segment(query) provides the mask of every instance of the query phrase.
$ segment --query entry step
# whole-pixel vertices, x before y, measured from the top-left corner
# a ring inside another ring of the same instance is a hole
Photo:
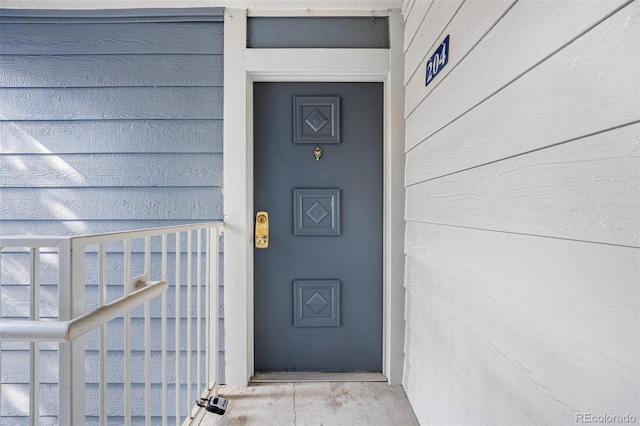
[[[252,383],[287,382],[387,382],[387,379],[382,373],[370,372],[340,373],[320,372],[266,372],[264,373],[257,373],[249,380]]]

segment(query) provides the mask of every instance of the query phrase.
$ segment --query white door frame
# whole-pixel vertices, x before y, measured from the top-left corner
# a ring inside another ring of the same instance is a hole
[[[253,81],[311,81],[382,82],[384,86],[384,126],[383,303],[383,372],[391,385],[401,385],[404,357],[404,144],[403,24],[399,9],[389,11],[391,49],[246,49],[246,9],[225,9],[224,38],[224,206],[225,216],[224,257],[225,371],[227,385],[246,386],[254,371],[253,295]],[[344,15],[354,15],[345,10]]]

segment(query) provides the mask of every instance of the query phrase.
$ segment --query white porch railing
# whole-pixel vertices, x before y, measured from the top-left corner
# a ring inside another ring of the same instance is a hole
[[[195,413],[194,401],[215,391],[218,375],[218,295],[220,242],[223,223],[209,223],[76,237],[48,238],[0,237],[0,370],[3,378],[0,388],[0,410],[16,420],[25,414],[28,424],[56,423],[69,425],[106,424],[108,420],[125,423],[163,424],[189,422]],[[53,378],[50,365],[42,369],[41,345],[45,345],[47,354],[57,351],[57,381]],[[16,367],[16,359],[28,366],[28,377],[23,377],[22,386],[8,370]],[[57,395],[57,412],[51,412],[55,402],[43,400],[42,395]],[[98,377],[97,389],[87,382],[87,375]],[[20,300],[28,293],[28,309],[21,309]],[[43,392],[41,386],[57,386],[56,392]],[[5,361],[4,354],[9,351],[14,355]],[[135,307],[144,304],[144,312]],[[28,384],[28,393],[22,389]]]

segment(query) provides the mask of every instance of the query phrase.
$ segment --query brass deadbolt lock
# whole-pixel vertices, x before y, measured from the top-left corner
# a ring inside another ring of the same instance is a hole
[[[268,212],[261,211],[256,213],[255,236],[255,247],[261,249],[268,248],[269,232],[269,225]]]

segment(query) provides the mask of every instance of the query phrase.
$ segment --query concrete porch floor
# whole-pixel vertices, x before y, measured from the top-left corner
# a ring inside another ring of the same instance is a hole
[[[281,426],[296,425],[346,425],[350,426],[365,425],[406,426],[419,425],[404,391],[401,386],[393,387],[381,382],[299,382],[297,383],[258,383],[243,387],[221,386],[219,394],[229,400],[227,412],[222,416],[207,412],[202,408],[192,424],[201,426],[216,425],[277,425]]]

